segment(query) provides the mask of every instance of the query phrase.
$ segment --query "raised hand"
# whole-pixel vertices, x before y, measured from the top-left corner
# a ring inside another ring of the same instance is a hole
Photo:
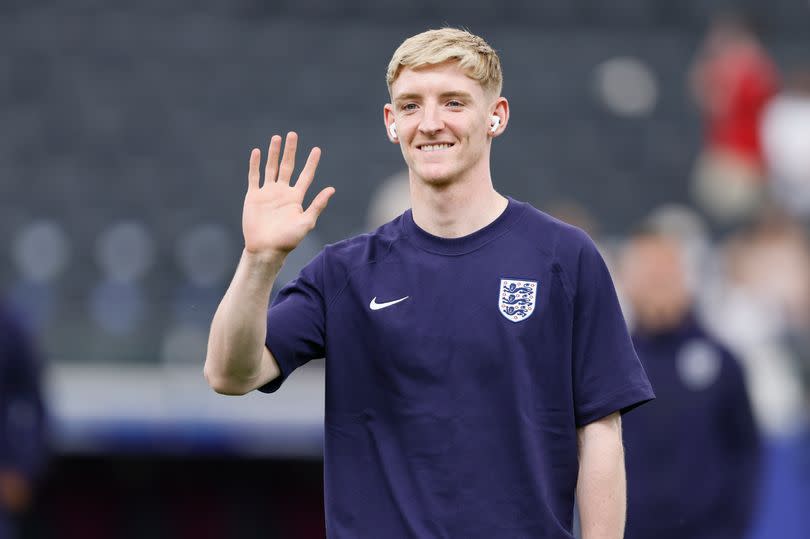
[[[320,157],[320,148],[312,148],[306,163],[294,185],[290,184],[295,164],[297,133],[291,132],[287,134],[282,159],[279,167],[279,156],[281,148],[281,137],[276,135],[271,138],[265,170],[264,183],[260,184],[261,151],[255,147],[251,152],[248,179],[248,188],[244,203],[242,224],[246,251],[252,254],[283,256],[292,251],[315,226],[317,220],[335,191],[331,186],[321,190],[305,211],[303,205],[304,197],[314,178]]]

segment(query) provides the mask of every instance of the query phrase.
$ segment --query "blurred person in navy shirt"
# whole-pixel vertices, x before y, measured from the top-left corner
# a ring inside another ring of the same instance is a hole
[[[628,514],[626,539],[739,539],[745,537],[756,504],[760,464],[760,442],[741,366],[730,351],[704,330],[692,309],[693,301],[688,285],[684,248],[674,236],[649,226],[631,237],[621,261],[621,283],[635,323],[632,339],[656,392],[657,400],[627,417],[624,425],[628,486]]]
[[[15,537],[13,521],[29,508],[32,499],[34,483],[42,471],[45,458],[45,435],[44,422],[45,410],[41,387],[41,366],[32,341],[18,317],[11,310],[0,304],[0,539]]]

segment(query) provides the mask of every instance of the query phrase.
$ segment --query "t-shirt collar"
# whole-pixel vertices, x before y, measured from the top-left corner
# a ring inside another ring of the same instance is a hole
[[[421,249],[438,254],[453,255],[461,255],[475,250],[507,232],[514,225],[524,212],[527,204],[507,197],[508,203],[506,209],[492,222],[480,229],[468,235],[457,238],[444,238],[436,236],[425,231],[416,224],[413,219],[412,210],[408,210],[403,214],[402,224],[405,235],[411,242]]]

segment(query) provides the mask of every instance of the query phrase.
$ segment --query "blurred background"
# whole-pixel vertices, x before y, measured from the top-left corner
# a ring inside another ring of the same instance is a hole
[[[382,120],[387,62],[400,41],[425,29],[461,25],[485,38],[500,52],[512,114],[507,132],[494,142],[492,168],[496,189],[584,228],[596,239],[611,267],[618,265],[630,233],[651,220],[684,243],[695,313],[740,362],[762,444],[762,472],[747,538],[798,538],[810,535],[810,437],[808,431],[810,368],[810,5],[804,0],[709,1],[475,0],[435,2],[396,0],[163,1],[79,0],[73,2],[2,0],[0,12],[0,282],[8,331],[0,331],[0,384],[3,388],[0,448],[0,537],[62,537],[323,537],[322,473],[323,361],[301,368],[275,396],[220,397],[207,388],[202,373],[209,322],[242,252],[241,211],[250,148],[266,146],[271,135],[296,129],[305,151],[318,144],[324,151],[316,182],[338,190],[317,228],[290,257],[278,282],[288,281],[324,245],[374,228],[407,208],[407,178],[399,150],[387,141]]]

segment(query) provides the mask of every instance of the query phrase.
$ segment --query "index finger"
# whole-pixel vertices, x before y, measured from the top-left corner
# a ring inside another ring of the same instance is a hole
[[[311,151],[295,185],[295,189],[299,190],[302,196],[306,193],[312,182],[318,165],[321,154],[321,151],[319,147],[314,147]]]

